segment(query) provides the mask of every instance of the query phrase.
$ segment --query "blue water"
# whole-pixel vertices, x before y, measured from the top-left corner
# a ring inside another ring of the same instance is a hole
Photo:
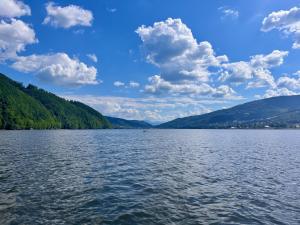
[[[144,132],[140,130],[86,130],[80,131],[53,130],[49,131],[0,131],[0,224],[118,224],[138,225],[169,224],[300,224],[300,131],[292,130],[148,130]]]

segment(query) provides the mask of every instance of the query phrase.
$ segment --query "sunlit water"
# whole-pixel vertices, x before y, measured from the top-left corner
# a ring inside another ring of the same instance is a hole
[[[149,130],[111,130],[73,131],[59,130],[57,131],[0,131],[0,224],[126,224],[130,225],[177,224],[300,224],[300,131],[286,130]]]

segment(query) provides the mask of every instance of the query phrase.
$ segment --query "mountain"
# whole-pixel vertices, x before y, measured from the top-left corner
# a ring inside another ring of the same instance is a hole
[[[276,128],[298,128],[300,125],[300,98],[299,94],[294,96],[286,96],[276,97],[250,102],[227,109],[220,110],[201,115],[175,119],[175,120],[156,126],[159,128],[196,128],[200,129],[231,128],[269,128],[267,127]]]
[[[108,120],[97,111],[88,106],[76,101],[69,101],[59,97],[51,93],[31,85],[25,87],[21,84],[10,79],[4,75],[0,73],[0,129],[61,129],[93,129],[110,128],[111,126]]]
[[[152,125],[144,121],[134,120],[127,120],[119,118],[109,117],[107,116],[106,118],[108,119],[111,124],[112,124],[113,128],[126,129],[148,129],[153,127]]]

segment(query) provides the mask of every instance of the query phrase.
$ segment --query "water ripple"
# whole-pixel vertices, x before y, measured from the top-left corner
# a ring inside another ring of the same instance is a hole
[[[60,130],[56,131],[0,131],[0,224],[101,224],[126,225],[177,224],[181,225],[198,224],[300,224],[300,146],[299,131],[284,131],[194,130],[150,130],[146,132],[139,130],[117,130],[75,131]]]

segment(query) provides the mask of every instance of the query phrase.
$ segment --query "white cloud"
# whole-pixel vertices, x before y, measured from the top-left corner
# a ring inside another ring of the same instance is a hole
[[[294,7],[288,10],[282,10],[274,12],[273,12],[263,19],[261,31],[268,32],[275,29],[276,30],[282,31],[284,34],[289,35],[293,35],[295,39],[295,41],[292,48],[296,49],[300,48],[300,8],[296,7]]]
[[[300,88],[300,78],[297,78],[297,79],[285,76],[284,77],[280,77],[277,81],[277,86],[280,88],[285,88],[295,90],[299,90]]]
[[[125,83],[124,83],[120,81],[116,81],[112,84],[117,87],[125,86]]]
[[[116,81],[112,84],[117,87],[132,88],[137,88],[141,85],[139,83],[134,81],[130,81],[130,82],[126,84],[126,83],[120,81]]]
[[[37,39],[36,39],[34,30],[27,24],[20,20],[12,19],[8,22],[7,22],[3,20],[0,21],[0,61],[1,61],[14,58],[18,55],[16,54],[25,50],[26,45],[32,44],[37,42]]]
[[[254,80],[249,82],[247,86],[247,88],[257,88],[268,87],[272,87],[272,88],[276,87],[275,79],[274,78],[272,74],[269,70],[262,68],[258,68],[254,69]]]
[[[27,45],[37,43],[38,41],[35,36],[35,31],[27,24],[20,20],[10,18],[0,20],[0,61],[4,61],[9,60],[11,63],[11,67],[21,72],[28,73],[35,73],[38,78],[43,81],[65,86],[75,86],[89,84],[96,84],[100,82],[96,80],[97,70],[95,67],[90,67],[75,58],[70,58],[66,53],[57,53],[38,55],[20,56],[19,53],[26,50],[25,49]],[[92,14],[88,11],[82,9],[76,6],[70,6],[63,8],[54,6],[52,2],[47,5],[48,13],[48,17],[45,21],[50,23],[67,27],[75,25],[75,23],[83,25],[88,25],[88,22],[84,22],[84,16],[92,18]],[[30,8],[20,1],[13,1],[1,0],[0,5],[0,16],[5,17],[16,17],[24,15],[30,15]],[[96,55],[89,55],[93,60],[97,60]],[[69,13],[65,18],[61,15],[65,13]],[[57,17],[49,18],[50,14],[52,16],[56,15]],[[10,14],[4,11],[10,9]],[[70,19],[69,22],[65,20]]]
[[[141,38],[146,55],[147,61],[160,69],[160,75],[156,75],[149,77],[149,84],[145,86],[145,92],[153,94],[189,95],[219,97],[232,97],[235,92],[230,88],[225,88],[225,86],[214,88],[209,85],[211,74],[210,68],[218,68],[223,63],[228,61],[227,56],[216,56],[214,51],[210,43],[206,41],[198,43],[191,31],[180,19],[174,19],[170,18],[161,22],[157,22],[152,26],[140,26],[136,31]]]
[[[223,68],[224,69],[221,73],[220,80],[224,82],[225,81],[227,81],[231,83],[238,83],[236,84],[242,83],[253,78],[253,72],[252,68],[248,62],[240,61],[241,62],[237,62],[225,64],[224,63]]]
[[[221,75],[219,79],[224,82],[226,81],[230,83],[239,84],[243,83],[248,82],[247,88],[255,88],[267,86],[275,87],[276,85],[274,78],[271,73],[270,68],[277,67],[283,64],[284,58],[288,55],[287,51],[274,50],[274,51],[267,55],[257,55],[250,57],[250,61],[247,62],[243,61],[232,63],[226,63],[222,65]]]
[[[74,5],[64,6],[66,7],[57,6],[52,2],[51,2],[46,5],[47,16],[44,20],[43,24],[49,24],[55,27],[69,28],[75,26],[91,26],[92,21],[93,19],[93,15],[91,11],[87,10],[84,9],[78,6]]]
[[[155,25],[146,27],[145,25],[139,27],[136,31],[141,38],[146,55],[147,61],[158,67],[161,71],[161,77],[167,81],[186,80],[195,80],[208,81],[210,73],[209,68],[212,67],[219,66],[221,62],[225,62],[228,60],[226,56],[221,56],[217,57],[210,43],[206,41],[198,43],[191,31],[180,19],[174,19],[170,18],[165,21],[153,23]]]
[[[136,88],[140,86],[140,84],[139,83],[134,81],[130,81],[129,83],[129,87],[134,88]]]
[[[260,54],[252,56],[248,61],[228,62],[227,55],[217,57],[210,43],[206,41],[199,43],[194,37],[190,29],[179,19],[174,19],[170,18],[165,21],[155,23],[151,26],[146,27],[145,25],[139,27],[136,31],[142,40],[143,46],[147,61],[159,68],[160,74],[149,77],[149,82],[144,89],[144,93],[174,96],[188,96],[193,97],[198,96],[216,98],[216,97],[229,99],[240,98],[236,93],[229,85],[237,85],[244,84],[246,88],[254,88],[267,87],[273,90],[277,88],[277,84],[271,72],[272,68],[282,65],[289,52],[276,50],[266,55]],[[212,75],[220,75],[217,81]],[[219,85],[220,80],[224,85]],[[283,89],[282,91],[277,93],[283,93]]]
[[[138,98],[134,98],[110,96],[103,96],[83,95],[79,96],[73,95],[64,95],[65,98],[80,101],[98,110],[105,115],[110,116],[118,117],[128,119],[133,119],[151,121],[156,122],[165,122],[176,118],[207,113],[211,111],[210,107],[215,104],[218,104],[219,108],[222,108],[222,106],[228,106],[228,102],[223,100],[203,100],[195,99],[184,97],[172,97],[162,98],[154,97]]]
[[[279,96],[283,96],[298,95],[300,94],[299,92],[300,88],[300,77],[294,78],[286,76],[282,76],[281,78],[280,76],[276,82],[276,87],[266,90],[265,94],[261,96],[262,95],[256,95],[256,97],[261,98],[267,98]],[[297,75],[297,73],[294,74]]]
[[[15,0],[1,0],[0,3],[0,17],[5,17],[10,18],[19,17],[27,15],[31,15],[31,10],[29,6],[25,4],[21,1]]]
[[[63,53],[54,53],[56,54],[40,55],[33,55],[20,57],[16,58],[16,60],[12,65],[13,68],[19,71],[27,73],[34,72],[38,77],[42,81],[64,86],[73,86],[91,84],[97,84],[98,82],[96,79],[97,73],[97,69],[94,67],[89,67],[85,64],[81,62],[77,59],[70,58],[67,54]]]
[[[239,11],[237,10],[226,7],[220,7],[219,10],[220,11],[222,12],[222,19],[229,18],[234,19],[238,19],[239,17]]]
[[[219,86],[221,87],[214,88],[209,85],[205,83],[186,82],[180,83],[175,83],[175,84],[169,81],[164,80],[161,76],[157,75],[155,75],[149,78],[149,84],[145,86],[145,91],[146,93],[155,94],[166,94],[179,95],[202,96],[207,96],[221,98],[237,98],[235,91],[229,87],[224,85]]]
[[[241,98],[240,96],[236,96],[236,92],[230,87],[226,85],[222,85],[216,88],[213,88],[213,90],[212,97],[219,98],[239,99]]]
[[[287,56],[289,52],[288,51],[284,51],[274,50],[273,52],[267,55],[256,55],[251,57],[251,61],[250,62],[253,67],[258,68],[267,68],[267,69],[275,67],[282,65],[284,61],[284,57],[286,57]]]
[[[164,80],[160,75],[155,75],[148,78],[150,84],[149,84],[145,86],[145,90],[147,93],[158,94],[170,93],[175,94],[196,94],[207,95],[211,93],[211,88],[210,86],[206,84],[201,85],[195,85],[195,84],[191,82],[189,83],[175,84],[169,81]]]
[[[257,95],[256,97],[261,98],[267,98],[279,96],[288,96],[300,94],[295,92],[294,92],[286,88],[280,88],[276,89],[271,89],[267,90],[265,94],[262,96]]]
[[[91,59],[93,62],[97,63],[98,61],[98,59],[96,55],[94,54],[87,54],[87,57]]]

